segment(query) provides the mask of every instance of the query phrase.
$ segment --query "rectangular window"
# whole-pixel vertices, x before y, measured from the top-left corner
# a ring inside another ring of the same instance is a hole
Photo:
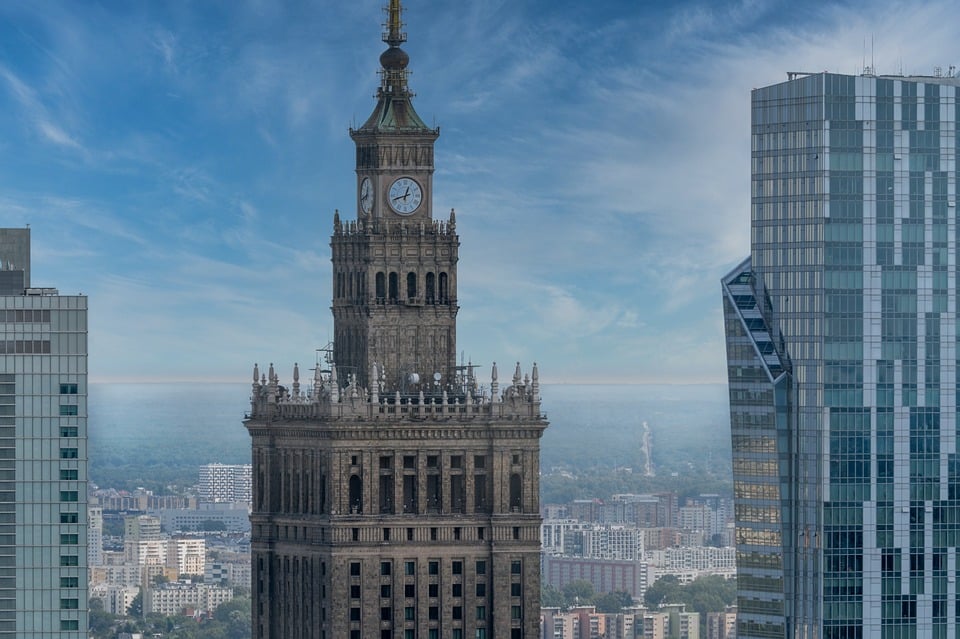
[[[380,568],[380,574],[383,576],[388,576],[391,574],[391,570],[392,564],[388,561],[382,561]]]
[[[78,437],[78,426],[60,426],[60,437]]]
[[[60,545],[77,545],[79,542],[79,538],[78,534],[60,534]]]
[[[519,583],[511,583],[511,596],[518,597],[522,596],[522,585]]]
[[[479,597],[485,597],[485,588],[486,584],[484,583],[477,583],[476,586],[476,596]]]
[[[521,574],[522,569],[522,565],[521,561],[511,561],[511,574]]]
[[[413,561],[406,561],[404,565],[405,565],[405,575],[415,575],[416,569],[416,563]]]
[[[77,598],[61,598],[60,603],[60,609],[79,609],[79,602]]]
[[[486,563],[483,559],[476,562],[476,574],[481,575],[486,573]]]
[[[405,584],[405,597],[410,598],[415,597],[415,584]]]
[[[428,564],[428,573],[431,575],[435,575],[439,574],[439,561],[430,561]]]
[[[381,607],[381,621],[390,621],[392,617],[392,611],[390,607]]]
[[[486,616],[485,610],[485,606],[476,606],[476,620],[485,620]]]
[[[452,574],[457,575],[462,574],[463,570],[463,561],[452,561]]]
[[[462,584],[458,583],[454,583],[452,586],[452,597],[462,597]]]
[[[415,612],[415,607],[411,606],[407,606],[404,610],[404,616],[405,620],[410,621],[414,621],[416,617]]]
[[[360,576],[361,572],[361,564],[358,562],[351,562],[350,567],[350,576]]]
[[[78,415],[78,405],[61,405],[59,408],[59,416],[74,416]]]
[[[511,619],[521,619],[522,615],[521,614],[521,606],[511,606]]]
[[[72,512],[65,512],[60,514],[60,523],[78,523],[79,519],[78,513]]]
[[[61,480],[78,480],[78,469],[61,469],[59,475]]]
[[[439,585],[434,583],[428,585],[428,596],[431,598],[437,598],[439,595]]]
[[[355,599],[359,599],[361,595],[361,588],[357,583],[351,586],[350,594],[351,592],[351,598]]]
[[[428,616],[429,620],[439,620],[439,606],[430,606],[428,609]]]
[[[60,448],[60,459],[78,459],[78,448]]]
[[[63,631],[79,630],[79,620],[60,620],[60,630]]]
[[[391,586],[388,584],[381,585],[381,590],[380,594],[381,598],[390,598],[391,594]]]
[[[453,606],[452,609],[452,620],[462,620],[462,606]]]
[[[60,577],[60,588],[79,588],[79,577]]]
[[[66,567],[79,565],[78,560],[78,556],[74,555],[65,555],[60,557],[60,566]]]
[[[360,608],[356,607],[352,607],[350,610],[350,620],[359,622],[361,618],[361,613]]]
[[[74,395],[78,394],[78,385],[75,383],[64,383],[59,386],[60,390],[60,394],[65,394]]]
[[[78,491],[60,491],[60,502],[78,502]]]

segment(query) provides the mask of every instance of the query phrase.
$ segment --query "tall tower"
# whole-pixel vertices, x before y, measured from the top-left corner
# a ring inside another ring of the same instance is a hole
[[[752,98],[752,252],[722,282],[730,393],[739,593],[737,637],[790,639],[955,636],[960,623],[957,584],[960,541],[960,454],[957,447],[958,350],[957,215],[959,81],[953,77],[856,76],[793,73],[787,82],[754,90]]]
[[[510,381],[501,386],[494,363],[488,388],[479,385],[473,365],[456,366],[456,271],[459,242],[453,211],[446,222],[432,219],[433,146],[439,130],[427,128],[412,107],[399,0],[390,0],[384,41],[390,46],[381,56],[382,78],[373,115],[358,129],[349,131],[356,144],[357,220],[345,221],[336,213],[332,241],[335,339],[332,353],[304,384],[294,363],[291,383],[282,385],[272,363],[266,373],[254,366],[251,410],[245,424],[252,437],[253,484],[252,535],[253,635],[261,639],[381,639],[385,638],[530,639],[539,638],[539,440],[548,423],[541,412],[537,365],[524,375],[518,363]]]
[[[0,637],[50,637],[73,638],[87,637],[87,347],[87,297],[59,295],[56,289],[30,286],[30,229],[0,229]]]
[[[343,382],[354,374],[360,384],[368,384],[367,374],[376,362],[382,381],[392,388],[415,387],[427,378],[436,385],[449,388],[455,381],[456,299],[456,270],[459,243],[452,209],[447,225],[433,223],[433,199],[434,145],[440,130],[427,127],[413,108],[407,80],[409,56],[399,46],[407,39],[402,27],[400,1],[393,0],[387,9],[388,19],[383,39],[390,47],[381,55],[381,83],[373,113],[359,129],[349,131],[356,145],[357,221],[344,226],[337,215],[331,244],[333,268],[334,357]]]

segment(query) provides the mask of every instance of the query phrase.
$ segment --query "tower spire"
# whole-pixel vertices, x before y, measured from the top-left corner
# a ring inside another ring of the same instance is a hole
[[[409,55],[399,46],[406,41],[406,35],[402,29],[402,8],[400,0],[390,0],[386,10],[388,17],[382,40],[389,45],[388,49],[381,54],[380,61],[382,68],[382,78],[380,94],[406,98],[412,95],[407,85],[407,73],[406,68],[409,62]]]
[[[383,41],[392,47],[399,47],[399,45],[406,41],[406,35],[402,30],[403,25],[402,20],[402,9],[400,0],[390,0],[389,4],[386,10],[388,14],[387,29],[383,36]]]

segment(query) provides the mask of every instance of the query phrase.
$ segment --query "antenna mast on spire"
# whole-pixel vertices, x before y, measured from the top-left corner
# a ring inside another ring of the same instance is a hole
[[[400,0],[390,0],[389,4],[386,10],[388,14],[388,20],[386,25],[386,31],[383,35],[383,41],[392,47],[396,47],[406,41],[406,35],[402,30],[403,25],[402,20],[402,9]]]

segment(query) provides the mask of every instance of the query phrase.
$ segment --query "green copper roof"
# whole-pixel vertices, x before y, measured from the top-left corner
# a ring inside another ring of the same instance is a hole
[[[413,107],[408,96],[393,96],[386,94],[381,94],[377,104],[372,114],[360,128],[360,132],[402,132],[433,131],[422,120]]]

